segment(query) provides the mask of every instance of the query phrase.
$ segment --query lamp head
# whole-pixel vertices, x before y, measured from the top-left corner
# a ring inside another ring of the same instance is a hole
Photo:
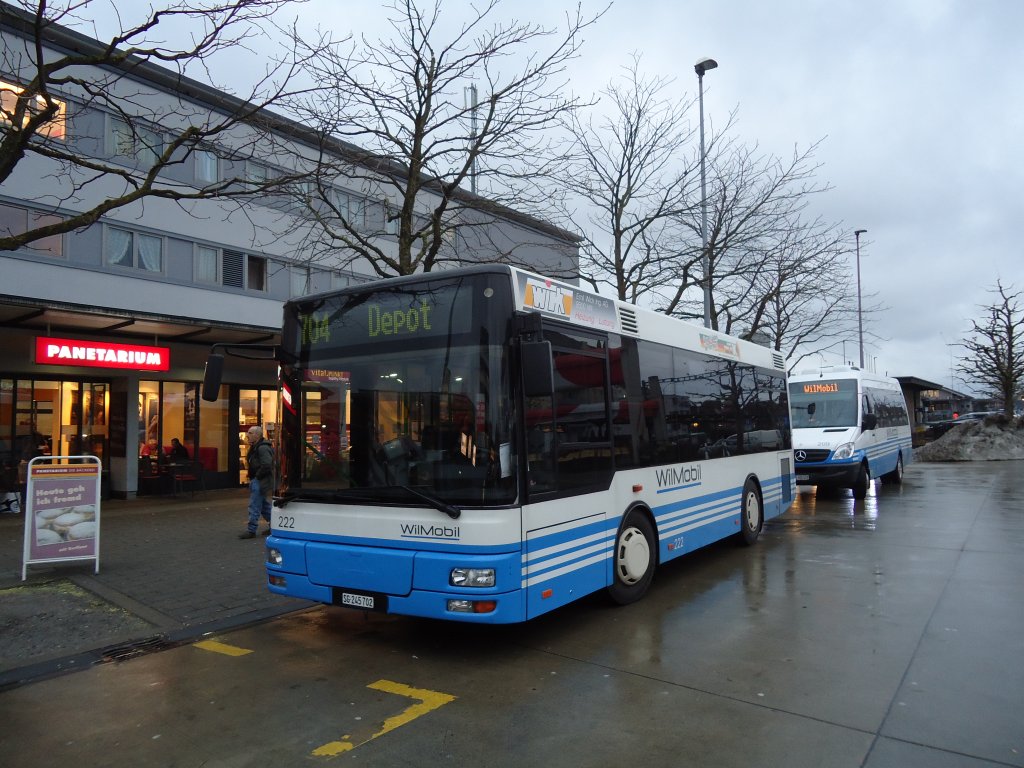
[[[859,230],[855,230],[854,235],[855,233],[855,237],[859,237],[862,234],[866,233],[868,231],[865,229],[857,229]]]
[[[695,71],[700,78],[706,71],[714,69],[718,67],[718,62],[711,58],[701,58],[695,65]]]

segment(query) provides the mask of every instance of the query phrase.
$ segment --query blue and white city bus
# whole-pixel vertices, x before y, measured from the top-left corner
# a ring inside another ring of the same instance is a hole
[[[266,560],[270,591],[328,604],[406,615],[491,623],[521,622],[604,588],[617,603],[635,602],[647,591],[657,565],[726,537],[753,545],[765,520],[784,513],[795,494],[784,358],[767,348],[510,267],[484,266],[391,279],[287,302],[281,348],[280,476]]]

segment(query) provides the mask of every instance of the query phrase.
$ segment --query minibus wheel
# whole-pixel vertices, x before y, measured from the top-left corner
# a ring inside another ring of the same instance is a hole
[[[613,563],[614,573],[612,583],[607,590],[612,600],[621,605],[629,604],[638,600],[644,595],[652,581],[657,560],[656,540],[650,521],[644,514],[635,511],[628,514],[617,535]]]
[[[853,496],[854,499],[862,499],[866,498],[871,482],[869,471],[866,464],[862,464],[859,471],[857,478],[852,488]]]
[[[737,536],[737,541],[742,544],[748,546],[752,545],[756,542],[763,527],[763,505],[757,485],[752,478],[748,478],[745,483],[741,502],[740,525],[740,530]]]
[[[890,472],[882,476],[882,481],[888,484],[897,485],[901,485],[904,472],[904,465],[902,457],[902,454],[898,454],[896,467]]]

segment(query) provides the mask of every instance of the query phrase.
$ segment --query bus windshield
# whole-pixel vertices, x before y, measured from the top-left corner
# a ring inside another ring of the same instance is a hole
[[[824,378],[803,382],[791,382],[789,386],[792,429],[810,428],[847,427],[856,426],[858,422],[858,405],[857,382],[853,379],[829,379]]]
[[[513,449],[510,374],[504,352],[511,315],[511,286],[500,274],[481,274],[392,287],[377,285],[364,291],[347,291],[319,300],[297,301],[285,306],[284,359],[294,355],[294,364],[283,367],[282,475],[284,495],[341,502],[377,502],[424,506],[504,504],[514,502],[517,485]]]

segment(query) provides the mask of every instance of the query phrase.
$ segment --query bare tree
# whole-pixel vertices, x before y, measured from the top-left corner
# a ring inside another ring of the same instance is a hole
[[[1015,404],[1024,383],[1024,308],[1021,304],[1022,293],[1004,285],[997,280],[996,287],[990,291],[998,297],[991,304],[981,307],[984,317],[981,321],[973,319],[969,337],[960,343],[966,353],[957,368],[968,380],[977,382],[1002,401],[1004,414],[1011,417],[1015,412]]]
[[[711,294],[711,327],[718,330],[728,323],[730,317],[743,314],[735,305],[748,300],[747,292],[764,269],[764,257],[773,251],[799,221],[812,196],[827,191],[830,187],[814,180],[819,167],[813,160],[817,144],[802,152],[796,150],[788,160],[760,154],[757,146],[750,147],[735,143],[723,143],[719,152],[709,153],[706,161],[709,168],[707,259],[710,274],[709,287]],[[703,317],[703,295],[696,296],[701,281],[673,281],[673,290],[665,295],[664,312],[697,320]],[[702,252],[700,209],[690,207],[680,221],[687,233],[685,254],[690,265],[698,263]]]
[[[831,349],[848,336],[856,325],[857,312],[856,295],[851,273],[849,233],[842,231],[838,225],[823,223],[820,219],[812,222],[795,220],[768,249],[754,274],[730,287],[744,294],[730,298],[724,330],[761,341],[784,353],[792,367],[807,356]],[[867,311],[878,311],[873,305]]]
[[[245,47],[277,11],[295,0],[180,0],[144,10],[141,22],[128,25],[105,43],[74,32],[74,27],[93,26],[86,14],[93,0],[66,0],[62,2],[19,0],[18,7],[5,4],[0,9],[5,42],[0,68],[18,80],[0,85],[0,184],[22,185],[18,170],[27,156],[43,158],[53,183],[33,201],[61,215],[38,215],[26,226],[0,229],[0,250],[14,250],[45,238],[88,226],[110,211],[153,197],[177,201],[249,199],[255,194],[277,191],[305,174],[254,175],[246,171],[245,158],[272,156],[279,148],[264,110],[296,92],[288,89],[304,63],[292,55],[268,62],[245,99],[221,100],[216,110],[202,108],[189,101],[156,100],[130,76],[136,71],[174,91],[191,69],[201,69],[207,77],[210,59],[223,51]],[[199,150],[217,151],[236,171],[202,183],[176,181],[176,169]],[[186,47],[169,46],[157,39],[167,23],[187,22],[199,29]],[[114,146],[85,127],[89,115],[105,115],[114,122]]]
[[[668,94],[674,84],[672,79],[643,77],[639,70],[639,57],[635,53],[623,76],[608,84],[597,107],[607,113],[602,117],[584,117],[575,112],[568,115],[568,129],[575,141],[572,161],[560,179],[579,203],[579,216],[589,224],[581,275],[595,286],[608,285],[621,300],[637,303],[649,294],[670,274],[688,284],[692,264],[679,262],[681,233],[679,219],[692,203],[689,185],[693,165],[680,160],[694,133],[686,118],[693,101],[672,99]]]
[[[328,88],[312,98],[292,100],[291,109],[324,136],[323,164],[315,189],[307,190],[303,201],[319,229],[319,250],[345,262],[361,261],[382,277],[432,270],[442,261],[458,258],[452,245],[472,231],[480,233],[495,220],[490,206],[512,206],[531,211],[544,200],[540,190],[560,157],[551,129],[580,105],[575,98],[564,96],[566,64],[578,53],[583,31],[599,16],[584,18],[578,8],[568,16],[562,31],[522,22],[493,22],[500,0],[491,0],[469,10],[470,18],[445,39],[440,1],[422,8],[413,0],[396,0],[386,6],[394,37],[355,45],[323,45],[330,40],[322,34],[311,45],[296,34],[296,47],[309,53],[312,77]],[[352,143],[338,162],[329,162],[331,138]],[[495,259],[516,260],[511,247],[494,242]],[[367,201],[382,201],[382,210],[368,212]],[[340,197],[335,181],[355,194]],[[466,192],[485,191],[489,202]],[[546,52],[536,48],[550,43]]]

